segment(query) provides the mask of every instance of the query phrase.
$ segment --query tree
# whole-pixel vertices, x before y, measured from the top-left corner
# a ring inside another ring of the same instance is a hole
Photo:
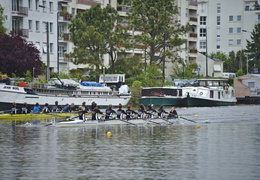
[[[40,59],[39,52],[38,50],[33,44],[29,43],[20,36],[11,34],[11,35],[4,34],[0,34],[0,72],[5,73],[10,76],[15,73],[18,76],[23,77],[27,70],[31,71],[32,72],[34,67],[36,69],[35,71],[35,75],[39,74],[42,62]]]
[[[5,21],[7,18],[6,14],[5,16],[4,14],[4,10],[2,6],[0,4],[0,34],[4,34],[6,31],[6,29],[3,25]]]
[[[85,11],[77,14],[75,18],[73,18],[69,27],[71,34],[72,41],[75,45],[74,50],[70,55],[74,59],[73,63],[77,64],[81,63],[86,64],[90,64],[91,66],[95,66],[97,72],[103,64],[103,55],[108,53],[112,62],[112,71],[114,71],[114,63],[116,59],[116,53],[119,49],[118,45],[122,43],[122,39],[126,39],[125,36],[126,31],[121,26],[117,26],[117,22],[119,18],[117,11],[113,7],[107,6],[102,9],[100,5],[96,5]]]
[[[173,0],[162,0],[158,1],[150,0],[132,0],[131,8],[128,14],[129,28],[134,30],[138,30],[142,33],[140,35],[136,35],[134,38],[136,44],[140,44],[144,46],[147,52],[147,54],[150,60],[150,64],[155,63],[160,66],[163,73],[163,79],[164,81],[165,62],[166,58],[172,59],[172,57],[178,53],[175,53],[179,46],[187,41],[179,37],[188,31],[189,27],[187,26],[182,26],[176,18],[176,16],[178,13],[178,9]]]
[[[250,60],[248,64],[249,68],[249,72],[252,72],[254,67],[260,68],[260,46],[259,48],[260,40],[260,23],[259,23],[257,24],[256,24],[252,32],[251,33],[251,41],[247,40],[246,52],[248,53],[248,57],[249,59],[253,59],[251,62]]]

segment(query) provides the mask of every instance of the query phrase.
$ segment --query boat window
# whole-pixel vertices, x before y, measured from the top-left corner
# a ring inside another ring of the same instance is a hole
[[[206,81],[199,81],[199,85],[202,86],[206,86]]]
[[[212,81],[207,81],[207,85],[210,86],[212,86]]]
[[[218,92],[218,99],[220,99],[220,92]]]
[[[213,86],[219,86],[219,81],[213,81]]]
[[[18,90],[20,89],[17,87],[13,87],[13,89]]]
[[[210,98],[214,98],[214,91],[210,91]]]
[[[9,86],[4,86],[4,89],[11,89],[11,87]]]

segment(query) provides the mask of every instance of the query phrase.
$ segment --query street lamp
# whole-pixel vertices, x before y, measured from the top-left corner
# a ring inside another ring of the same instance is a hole
[[[59,11],[53,11],[57,13],[57,72],[59,75],[59,28],[58,24],[59,16]],[[39,7],[44,8],[51,9],[49,8],[48,8],[42,5],[39,5]],[[48,47],[48,43],[47,46],[48,50],[49,48]],[[48,51],[47,52],[48,54]],[[47,63],[48,65],[48,62]]]
[[[254,43],[255,54],[254,61],[255,59],[254,65],[255,67],[255,63],[257,58],[257,51],[256,40],[256,36],[255,34],[254,39],[255,43],[254,41],[255,45]],[[252,32],[247,30],[242,30],[242,32],[246,32],[252,34]],[[248,63],[248,57],[247,59],[247,65]],[[248,64],[247,66],[247,72],[248,70]]]

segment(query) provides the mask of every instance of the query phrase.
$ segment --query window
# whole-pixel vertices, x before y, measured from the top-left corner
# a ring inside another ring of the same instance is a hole
[[[42,6],[45,7],[46,7],[46,1],[42,1]],[[43,8],[43,11],[46,12],[46,10],[47,9]]]
[[[229,45],[233,45],[233,39],[229,39]]]
[[[64,56],[65,51],[66,53],[65,47],[63,45],[59,45],[59,51],[58,49],[59,57],[63,58]]]
[[[39,6],[39,0],[35,0],[35,9],[38,10]]]
[[[32,0],[28,0],[28,8],[31,9],[32,9]]]
[[[72,10],[71,13],[73,18],[75,15],[75,8],[70,9]]]
[[[214,71],[220,72],[221,70],[221,65],[219,64],[215,64],[214,67]]]
[[[39,25],[39,21],[36,21],[36,30],[38,33],[40,29]]]
[[[220,14],[221,12],[221,4],[219,2],[217,5],[217,13]]]
[[[251,90],[251,88],[255,88],[255,82],[248,82],[248,86]]]
[[[50,53],[53,53],[53,43],[50,43],[50,48],[49,46],[50,50]]]
[[[206,49],[206,41],[200,41],[200,49]]]
[[[220,25],[220,16],[217,16],[217,25]]]
[[[216,44],[216,48],[219,49],[220,49],[220,39],[218,37]]]
[[[201,28],[200,31],[200,37],[206,37],[206,28]]]
[[[233,28],[229,28],[229,32],[230,34],[233,33]]]
[[[53,2],[49,2],[49,12],[52,12],[53,10]]]
[[[237,39],[237,45],[241,45],[241,39]]]
[[[200,25],[206,25],[206,16],[200,16]]]
[[[241,33],[241,28],[239,26],[237,29],[237,33]]]
[[[233,21],[233,16],[229,16],[229,21],[233,22],[231,21]]]
[[[32,31],[33,29],[32,24],[32,20],[29,20],[28,22],[29,26],[29,30]]]
[[[257,22],[260,23],[260,14],[258,14]]]
[[[241,15],[238,15],[237,17],[237,21],[241,21]]]
[[[220,37],[220,26],[218,26],[217,29],[217,37]]]
[[[53,23],[49,23],[49,32],[52,33],[53,33]]]

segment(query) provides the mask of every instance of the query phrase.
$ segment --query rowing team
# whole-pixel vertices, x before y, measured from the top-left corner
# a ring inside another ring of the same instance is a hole
[[[117,111],[113,110],[111,103],[108,107],[105,111],[106,112],[101,112],[98,108],[97,104],[92,102],[92,106],[91,110],[86,109],[82,106],[79,106],[78,111],[79,109],[78,115],[80,116],[78,116],[80,120],[88,120],[85,115],[87,113],[91,113],[92,115],[91,120],[99,120],[103,119],[106,120],[110,120],[114,119],[114,117],[121,120],[126,119],[132,119],[136,114],[138,119],[139,118],[143,119],[150,118],[165,118],[172,119],[177,117],[178,116],[177,112],[174,107],[172,107],[170,112],[169,113],[164,110],[164,106],[162,104],[158,110],[153,109],[153,105],[148,105],[148,109],[146,110],[144,105],[140,103],[140,107],[137,111],[132,110],[132,106],[128,105],[127,110],[123,110],[122,104],[118,104],[118,109]]]

